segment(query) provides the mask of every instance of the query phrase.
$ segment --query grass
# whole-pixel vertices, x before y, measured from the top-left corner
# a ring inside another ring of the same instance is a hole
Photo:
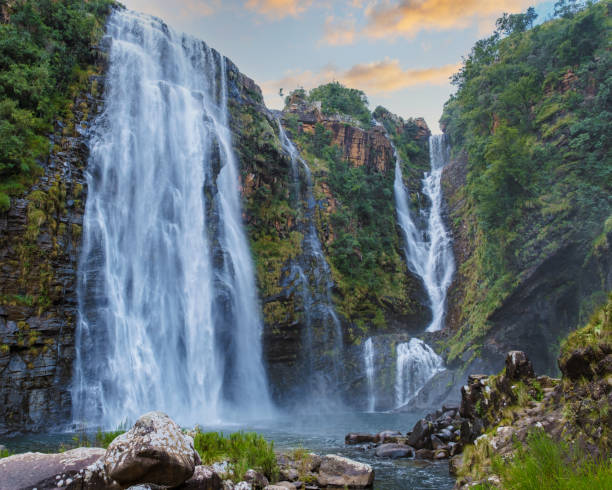
[[[540,430],[528,435],[527,444],[519,447],[513,459],[507,463],[498,457],[493,460],[493,471],[500,476],[503,488],[511,490],[538,490],[542,489],[553,490],[602,490],[612,488],[612,459],[596,461],[589,459],[575,450],[570,449],[567,444],[555,442],[550,436]]]
[[[203,464],[209,464],[226,461],[229,463],[226,477],[236,482],[241,481],[245,472],[249,469],[253,469],[262,473],[271,481],[276,481],[278,477],[278,470],[273,442],[267,442],[263,436],[253,433],[237,432],[227,436],[219,432],[202,432],[198,429],[194,437],[194,445],[202,460]]]
[[[7,449],[0,449],[0,459],[8,457],[12,455],[12,453]]]

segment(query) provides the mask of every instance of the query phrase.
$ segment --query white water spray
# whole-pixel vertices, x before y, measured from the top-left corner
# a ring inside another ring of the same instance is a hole
[[[261,353],[261,321],[250,251],[242,225],[238,173],[228,125],[226,59],[200,41],[175,32],[157,18],[123,10],[112,13],[107,31],[112,40],[104,113],[94,123],[88,172],[88,193],[83,232],[83,250],[79,270],[79,313],[73,395],[74,420],[113,428],[125,419],[132,420],[150,410],[163,410],[183,425],[260,415],[271,409]]]
[[[397,407],[403,406],[416,396],[424,385],[428,381],[437,373],[444,370],[443,360],[426,344],[422,341],[416,338],[412,338],[408,343],[401,343],[396,346],[396,381],[395,390]]]
[[[374,358],[375,356],[372,338],[368,338],[364,344],[364,360],[368,391],[368,412],[374,412],[376,404],[375,387],[375,373]]]
[[[431,171],[423,178],[423,191],[431,204],[430,208],[421,212],[425,225],[424,229],[419,229],[412,218],[409,206],[409,196],[403,181],[400,162],[396,152],[396,160],[394,189],[398,221],[404,233],[406,261],[410,270],[421,278],[427,292],[433,319],[427,328],[428,332],[439,331],[443,326],[445,311],[447,291],[451,283],[454,270],[454,263],[451,239],[445,228],[442,216],[442,195],[441,180],[443,168],[449,157],[445,135],[433,135],[429,138]]]

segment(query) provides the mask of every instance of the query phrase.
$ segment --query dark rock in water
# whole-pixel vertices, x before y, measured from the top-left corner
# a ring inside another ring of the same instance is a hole
[[[326,455],[322,460],[319,471],[318,484],[323,487],[330,486],[357,488],[368,488],[373,485],[374,477],[374,471],[370,465],[354,461],[347,458],[336,455]]]
[[[398,431],[387,430],[385,431],[381,431],[381,432],[377,434],[377,441],[375,441],[381,443],[388,442],[398,442],[398,439],[403,437],[402,433]]]
[[[212,467],[199,465],[201,466],[196,466],[192,477],[179,487],[180,490],[220,490],[222,487],[222,478],[214,471]]]
[[[530,379],[535,377],[535,375],[531,361],[527,357],[525,353],[521,351],[510,351],[507,355],[505,363],[506,369],[506,376],[511,380],[517,381],[523,379]]]
[[[251,484],[253,489],[262,489],[269,485],[269,481],[263,474],[256,471],[250,468],[243,477],[243,480]]]
[[[109,446],[104,456],[104,464],[107,474],[114,480],[125,486],[135,485],[141,483],[151,483],[171,487],[179,486],[193,476],[196,465],[201,462],[198,454],[193,447],[193,439],[189,436],[183,434],[179,426],[166,415],[160,412],[152,412],[142,416],[129,431],[116,438]]]
[[[430,422],[425,419],[420,419],[415,425],[412,430],[409,434],[406,441],[408,445],[418,449],[423,448],[425,444],[433,430],[433,426]]]
[[[0,459],[0,489],[8,489],[36,488],[40,489],[62,487],[72,489],[86,488],[90,490],[115,489],[119,490],[121,487],[107,478],[99,461],[105,455],[105,450],[97,448],[79,448],[57,454],[25,453]]]
[[[433,449],[435,450],[446,447],[446,444],[439,438],[435,435],[432,435],[430,439]]]
[[[407,458],[414,457],[415,452],[413,448],[409,446],[401,444],[390,443],[388,444],[383,444],[377,447],[375,453],[377,457],[389,458],[393,459],[400,458]]]
[[[440,448],[440,449],[435,450],[433,459],[439,460],[442,459],[447,459],[448,457],[448,452],[446,449]]]
[[[435,452],[429,449],[420,449],[415,452],[415,457],[418,459],[433,459]]]
[[[345,436],[345,444],[359,444],[373,442],[378,442],[378,435],[374,434],[358,433],[350,433]]]

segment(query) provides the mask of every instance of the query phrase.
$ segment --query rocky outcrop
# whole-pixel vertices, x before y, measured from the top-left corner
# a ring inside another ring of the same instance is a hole
[[[9,211],[0,216],[0,434],[16,431],[37,431],[57,425],[69,419],[71,408],[70,392],[77,312],[77,264],[79,256],[84,205],[87,191],[84,173],[88,157],[87,136],[89,122],[102,108],[104,48],[99,49],[97,73],[90,77],[87,89],[75,99],[70,115],[61,121],[56,121],[55,131],[50,137],[51,153],[45,161],[40,161],[42,176],[24,195],[12,199]]]
[[[320,486],[324,487],[357,488],[368,488],[372,486],[374,481],[374,470],[369,465],[350,460],[350,459],[335,455],[326,455],[323,459],[319,471],[318,482]]]
[[[125,487],[143,482],[168,487],[176,487],[192,477],[196,465],[201,463],[200,458],[193,445],[193,439],[189,436],[183,434],[179,426],[166,415],[160,412],[152,412],[142,416],[129,431],[117,437],[109,446],[103,458],[103,462],[107,475]]]

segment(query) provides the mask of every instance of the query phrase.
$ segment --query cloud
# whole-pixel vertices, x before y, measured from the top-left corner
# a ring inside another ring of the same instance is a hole
[[[290,72],[280,80],[269,81],[262,84],[263,93],[271,100],[281,87],[285,92],[300,87],[308,89],[333,81],[338,81],[349,87],[362,90],[368,94],[389,94],[409,87],[428,84],[433,85],[446,85],[450,76],[458,70],[460,64],[453,64],[436,67],[420,69],[402,69],[397,59],[386,59],[381,61],[354,65],[349,69],[344,71],[328,65],[316,73],[310,70]]]
[[[247,0],[245,6],[250,9],[266,16],[271,19],[277,20],[289,16],[296,17],[311,6],[314,0]]]
[[[351,17],[340,22],[337,22],[333,16],[328,16],[325,22],[324,29],[324,37],[323,42],[329,45],[336,45],[336,46],[353,44],[355,40],[356,36],[355,19]]]
[[[174,3],[172,9],[168,9],[168,4],[167,0],[123,0],[127,7],[134,10],[148,13],[164,19],[168,19],[172,20],[183,19],[195,16],[208,16],[214,14],[221,6],[221,0],[184,0]]]
[[[402,0],[398,3],[392,4],[387,3],[370,5],[365,12],[367,22],[363,33],[370,38],[385,38],[401,36],[410,37],[423,30],[447,30],[465,28],[475,24],[481,26],[483,22],[489,23],[504,12],[515,13],[523,10],[534,3],[534,0]]]

